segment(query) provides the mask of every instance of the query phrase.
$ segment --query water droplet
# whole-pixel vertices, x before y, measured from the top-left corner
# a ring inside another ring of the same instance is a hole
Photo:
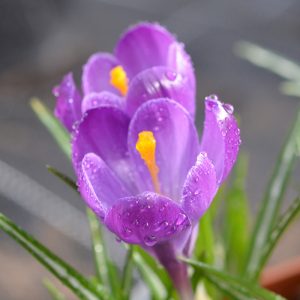
[[[144,225],[145,230],[146,229],[149,228],[149,222],[146,222]]]
[[[157,238],[153,235],[148,235],[150,236],[147,236],[144,238],[144,242],[146,246],[150,247],[154,246],[157,242]]]
[[[174,223],[178,226],[183,224],[187,217],[182,213],[179,213],[178,218],[177,216],[176,223]]]
[[[168,70],[165,75],[166,75],[166,76],[170,81],[174,81],[176,79],[177,75],[178,74],[174,71]]]
[[[126,227],[125,227],[123,231],[124,235],[127,237],[131,235],[132,234],[132,230],[130,228]]]
[[[165,210],[166,206],[164,205],[162,205],[159,209],[160,212],[163,212]]]
[[[224,105],[223,103],[223,108],[225,109],[228,114],[233,114],[234,110],[234,107],[230,104],[225,103]]]

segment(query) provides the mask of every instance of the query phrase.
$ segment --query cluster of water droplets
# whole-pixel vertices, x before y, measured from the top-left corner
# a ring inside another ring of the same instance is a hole
[[[134,200],[128,200],[128,203],[123,203],[123,208],[118,214],[118,220],[122,225],[120,231],[120,237],[126,241],[138,241],[149,247],[153,246],[160,241],[168,238],[174,234],[187,228],[190,224],[187,216],[179,211],[174,209],[167,201],[161,201],[157,202],[153,200],[153,194],[149,194],[144,198],[138,198]]]

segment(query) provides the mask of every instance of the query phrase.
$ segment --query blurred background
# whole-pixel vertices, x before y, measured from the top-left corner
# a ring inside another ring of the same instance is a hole
[[[213,1],[209,0],[8,0],[0,0],[0,210],[26,229],[54,251],[86,274],[92,274],[92,258],[89,249],[89,234],[82,202],[77,195],[46,170],[45,165],[49,164],[73,176],[69,162],[30,109],[29,100],[32,96],[38,96],[52,110],[55,103],[51,91],[52,87],[60,81],[64,73],[73,70],[79,83],[82,65],[92,53],[99,51],[111,51],[121,32],[129,25],[143,20],[158,21],[177,35],[179,40],[183,41],[194,62],[198,80],[197,125],[202,131],[203,109],[203,98],[212,93],[218,94],[224,101],[232,103],[241,118],[242,148],[250,157],[249,172],[247,188],[252,210],[255,213],[280,148],[294,119],[299,99],[282,95],[278,88],[281,78],[254,66],[236,56],[233,51],[235,43],[241,40],[247,40],[273,50],[296,61],[300,61],[300,2],[296,0]],[[47,293],[41,284],[42,278],[51,276],[22,249],[1,232],[0,237],[0,299],[9,300],[32,299],[48,299]],[[300,226],[298,221],[283,238],[270,263],[276,263],[299,254],[300,246],[299,232]],[[299,170],[297,170],[287,197],[290,201],[299,191]],[[108,237],[111,241],[113,256],[122,261],[122,254],[113,237]]]

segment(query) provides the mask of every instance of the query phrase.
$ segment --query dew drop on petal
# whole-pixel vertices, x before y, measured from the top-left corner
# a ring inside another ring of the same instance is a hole
[[[233,114],[234,110],[234,107],[230,104],[225,103],[224,105],[223,103],[223,108],[225,109],[228,114]]]
[[[178,74],[174,71],[168,70],[165,75],[166,75],[166,76],[170,81],[174,81],[176,79],[177,75]]]
[[[148,235],[150,236],[145,236],[144,241],[145,245],[150,247],[154,246],[157,242],[157,238],[153,235]]]

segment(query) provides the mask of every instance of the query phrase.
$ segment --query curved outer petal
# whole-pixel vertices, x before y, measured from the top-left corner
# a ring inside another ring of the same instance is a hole
[[[206,153],[199,153],[197,160],[196,165],[191,168],[187,176],[184,186],[182,196],[182,207],[189,217],[189,218],[195,222],[200,218],[209,207],[217,190],[216,173],[213,165],[208,158]]]
[[[241,142],[240,137],[240,131],[236,120],[233,114],[233,107],[229,104],[221,103],[215,95],[211,95],[205,99],[205,116],[204,129],[201,144],[201,151],[206,152],[210,160],[211,160],[215,167],[217,177],[217,181],[219,185],[224,181],[231,170],[236,160],[239,149],[239,146]]]
[[[96,92],[107,91],[120,95],[120,93],[115,87],[110,84],[110,71],[119,64],[116,58],[112,55],[108,53],[104,53],[100,52],[92,55],[87,62],[83,67],[82,82],[82,88],[85,95],[92,92]]]
[[[177,203],[166,197],[155,193],[147,192],[134,197],[129,197],[121,199],[114,205],[107,215],[104,221],[107,227],[121,239],[126,242],[130,243],[139,244],[145,247],[151,247],[160,242],[173,238],[191,226],[190,222],[188,218]]]
[[[83,98],[81,106],[82,114],[83,114],[89,110],[99,107],[107,106],[110,107],[115,107],[123,110],[124,104],[124,99],[118,96],[117,95],[107,91],[102,91],[104,92],[97,93],[93,92],[89,94],[88,94]]]
[[[159,98],[169,98],[175,100],[186,108],[192,116],[194,116],[195,110],[195,93],[194,89],[191,89],[187,78],[181,74],[167,67],[162,66],[158,67],[153,67],[144,71],[143,71],[133,78],[130,84],[126,100],[126,111],[132,116],[136,110],[140,105],[149,100]]]
[[[189,78],[191,88],[195,89],[195,77],[193,67],[189,55],[186,53],[182,44],[178,43],[173,35],[163,27],[157,24],[145,23],[140,23],[128,29],[121,37],[115,49],[115,54],[125,69],[130,79],[132,79],[135,75],[144,70],[154,66],[167,66]]]
[[[105,163],[100,157],[93,153],[89,153],[84,156],[81,165],[80,175],[78,178],[78,186],[81,194],[88,206],[95,212],[97,216],[103,219],[107,211],[118,199],[129,195],[129,193],[116,176]]]
[[[138,138],[138,134],[142,131],[152,131],[156,140],[156,160],[159,170],[158,174],[160,185],[160,192],[165,195],[175,200],[179,200],[181,196],[181,192],[184,181],[188,171],[195,163],[199,148],[197,131],[189,114],[181,105],[174,101],[167,99],[155,99],[147,102],[141,106],[133,117],[130,124],[128,140],[128,148],[134,165],[138,173],[137,183],[139,186],[140,190],[145,190],[152,191],[153,187],[149,172],[144,162],[141,158],[135,147]]]
[[[54,112],[55,116],[59,119],[69,132],[71,132],[73,124],[80,120],[81,116],[81,96],[75,84],[72,73],[68,73],[63,79],[59,85],[53,88],[53,93],[56,98],[56,104]]]
[[[116,175],[126,183],[129,189],[134,189],[134,186],[129,165],[129,156],[127,148],[127,137],[129,122],[128,116],[122,111],[113,107],[100,107],[87,112],[85,116],[74,133],[72,141],[72,159],[75,170],[78,174],[78,170],[81,166],[81,162],[85,154],[92,152],[99,156],[113,171]]]

